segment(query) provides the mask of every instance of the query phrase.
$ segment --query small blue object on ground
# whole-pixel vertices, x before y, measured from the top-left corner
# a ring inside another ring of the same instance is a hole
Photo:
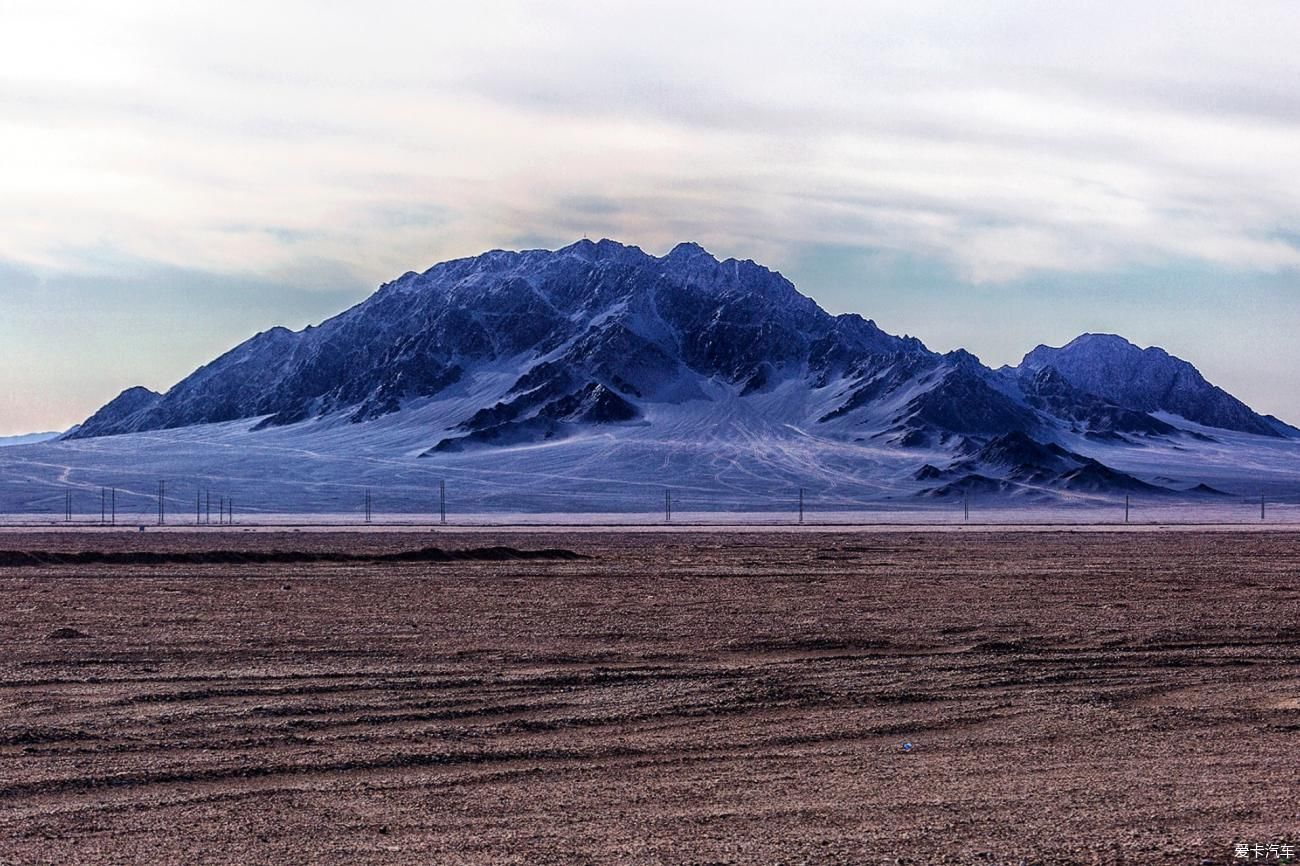
[[[911,752],[913,749],[913,744],[910,742],[904,742],[901,746],[902,752]]]

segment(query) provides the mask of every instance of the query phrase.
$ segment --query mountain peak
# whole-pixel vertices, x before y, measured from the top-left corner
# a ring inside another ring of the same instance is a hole
[[[142,414],[162,400],[163,395],[143,386],[133,386],[124,390],[84,422],[65,434],[65,438],[87,438],[99,435],[111,435],[131,428],[130,422],[133,417]]]
[[[161,396],[160,392],[154,391],[144,386],[137,385],[125,388],[114,400],[121,400],[126,399],[131,400],[157,398]]]
[[[688,261],[699,258],[705,258],[717,262],[716,258],[700,245],[694,242],[682,242],[673,247],[665,258],[669,261]]]
[[[947,352],[944,356],[945,360],[949,361],[953,366],[960,366],[973,368],[982,366],[978,357],[965,349],[960,348]]]
[[[634,245],[627,245],[604,237],[598,241],[593,241],[585,237],[578,241],[556,250],[555,255],[571,255],[590,261],[607,258],[621,258],[628,255],[645,256],[644,252]]]
[[[1142,347],[1119,335],[1108,333],[1084,333],[1075,338],[1062,347],[1059,351],[1081,351],[1114,355],[1121,355],[1159,357],[1172,357],[1161,347]],[[1039,348],[1052,348],[1040,346]]]
[[[1111,345],[1138,348],[1134,343],[1119,335],[1110,333],[1086,332],[1074,338],[1064,347],[1091,345]]]
[[[1120,335],[1109,333],[1094,333],[1090,332],[1081,334],[1064,345],[1061,350],[1078,350],[1082,349],[1118,351],[1143,351],[1140,347]]]
[[[1122,407],[1145,413],[1166,412],[1206,426],[1268,436],[1284,435],[1274,425],[1228,393],[1208,382],[1192,364],[1157,347],[1141,348],[1119,335],[1086,333],[1059,348],[1040,345],[1026,355],[1017,369],[1032,373],[1051,366],[1072,386]]]

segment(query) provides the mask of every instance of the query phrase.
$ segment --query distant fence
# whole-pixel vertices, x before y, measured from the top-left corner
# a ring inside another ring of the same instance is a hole
[[[9,492],[9,508],[0,507],[0,526],[187,526],[192,527],[330,525],[414,526],[479,525],[756,525],[1085,525],[1279,525],[1300,524],[1300,501],[1283,497],[1076,496],[1057,501],[1019,502],[1004,496],[963,495],[937,500],[905,495],[880,499],[856,499],[829,491],[801,488],[753,493],[611,484],[605,489],[555,491],[542,484],[503,491],[467,483],[461,491],[445,480],[397,487],[312,484],[296,489],[281,485],[273,496],[253,486],[232,487],[177,479],[162,479],[123,486],[41,485],[26,498]]]

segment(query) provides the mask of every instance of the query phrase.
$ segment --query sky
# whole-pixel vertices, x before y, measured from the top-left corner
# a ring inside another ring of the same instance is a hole
[[[1256,409],[1300,423],[1300,70],[1300,17],[1293,2],[822,2],[395,2],[80,2],[0,0],[0,435],[67,428],[132,384],[163,390],[235,343],[276,324],[298,328],[342,310],[401,273],[494,248],[558,247],[585,236],[613,238],[661,255],[681,240],[776,268],[832,313],[855,311],[941,351],[964,346],[992,366],[1015,362],[1037,344],[1060,345],[1084,331],[1114,332],[1183,357]]]

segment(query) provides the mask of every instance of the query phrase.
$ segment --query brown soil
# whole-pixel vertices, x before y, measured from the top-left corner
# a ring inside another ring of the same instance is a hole
[[[446,562],[476,560],[493,561],[547,559],[582,559],[582,554],[560,549],[521,550],[505,546],[443,550],[434,546],[391,552],[316,550],[177,550],[155,551],[130,550],[116,551],[92,550],[67,551],[55,550],[36,550],[30,551],[0,550],[0,569],[62,565],[135,565],[148,566],[171,565],[199,565],[302,564],[318,562],[360,562],[376,564],[398,562]]]
[[[0,571],[0,863],[736,864],[1184,864],[1234,862],[1233,843],[1295,842],[1300,832],[1300,535],[1179,532],[1131,535],[1068,533],[821,534],[485,533],[6,534],[8,550],[101,554]],[[568,548],[590,559],[395,561],[435,540],[443,550]],[[169,554],[167,563],[106,561],[103,554]],[[265,562],[273,551],[322,554],[311,561]],[[238,564],[202,562],[214,550],[248,557]]]

